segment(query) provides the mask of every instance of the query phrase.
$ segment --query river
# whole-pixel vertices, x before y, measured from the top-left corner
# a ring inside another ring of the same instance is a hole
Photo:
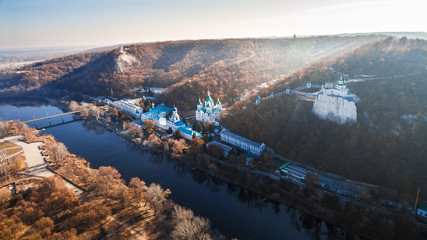
[[[164,188],[169,188],[172,192],[171,198],[177,203],[193,210],[196,214],[210,219],[214,228],[230,238],[247,239],[342,239],[354,237],[348,236],[346,232],[300,211],[285,205],[263,200],[261,196],[237,186],[208,175],[201,171],[192,169],[171,159],[164,154],[155,154],[148,151],[140,151],[130,142],[108,131],[91,128],[85,125],[83,121],[78,121],[46,129],[45,134],[51,134],[68,147],[69,152],[85,158],[94,169],[103,166],[111,166],[117,169],[126,181],[133,177],[139,177],[149,184],[153,182],[158,183]],[[7,101],[0,101],[0,121],[15,119],[26,120],[62,113],[60,109],[40,100],[22,100],[15,99]],[[38,122],[39,126],[45,126],[49,124],[48,119]],[[59,123],[62,119],[54,119],[51,124]],[[34,122],[29,125],[34,127]]]

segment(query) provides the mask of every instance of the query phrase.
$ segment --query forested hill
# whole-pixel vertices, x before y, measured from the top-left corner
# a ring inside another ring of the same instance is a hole
[[[298,38],[266,39],[241,39],[205,40],[162,42],[130,45],[124,47],[125,52],[121,55],[118,48],[113,50],[84,53],[43,61],[17,69],[4,71],[0,75],[0,89],[5,94],[38,89],[49,90],[56,89],[58,94],[62,93],[57,89],[66,89],[92,95],[113,95],[117,97],[130,96],[132,88],[142,86],[169,87],[169,91],[164,100],[170,104],[174,104],[186,110],[193,108],[198,98],[204,96],[209,88],[214,97],[219,97],[224,101],[237,96],[246,88],[250,88],[283,74],[287,74],[301,67],[322,59],[329,59],[346,51],[352,50],[364,44],[385,38],[380,35],[339,37],[333,36]]]
[[[223,120],[223,124],[235,132],[260,142],[264,142],[278,152],[294,160],[303,162],[350,178],[393,187],[414,194],[417,187],[424,187],[427,191],[427,152],[425,147],[427,143],[427,41],[387,38],[385,40],[367,45],[329,61],[320,62],[299,71],[266,90],[260,92],[260,96],[266,96],[272,92],[277,93],[289,86],[293,88],[309,81],[320,84],[330,79],[334,81],[338,80],[340,74],[349,74],[348,78],[362,78],[357,75],[375,75],[372,80],[347,83],[350,90],[362,99],[357,104],[357,123],[341,125],[317,118],[311,110],[314,103],[300,100],[293,95],[282,94],[271,99],[267,99],[257,106],[253,104],[245,110],[241,109],[242,104],[236,106],[232,115]],[[253,103],[255,95],[249,101]]]

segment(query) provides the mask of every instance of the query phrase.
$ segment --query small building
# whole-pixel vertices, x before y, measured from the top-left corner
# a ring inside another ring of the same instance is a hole
[[[140,107],[136,105],[141,99],[139,98],[135,99],[125,100],[112,101],[108,99],[106,99],[105,98],[104,103],[108,105],[116,108],[123,112],[128,114],[135,118],[140,118],[141,114],[143,111],[144,110]]]
[[[142,128],[142,126],[138,124],[133,121],[131,122],[130,123],[130,124],[136,127],[141,128]]]
[[[184,139],[191,140],[193,139],[193,134],[194,136],[200,139],[203,136],[198,132],[193,130],[189,127],[187,126],[183,126],[176,129],[180,131],[181,135]]]
[[[150,89],[153,94],[163,94],[166,90],[166,88],[152,87]]]
[[[425,202],[421,202],[420,205],[417,210],[417,215],[422,217],[427,218],[427,203]]]
[[[219,147],[223,149],[223,154],[224,158],[228,158],[227,157],[229,153],[232,149],[232,147],[226,145],[216,141],[212,141],[208,143],[207,142],[206,147],[209,147],[210,145],[214,145]]]
[[[266,147],[264,143],[259,143],[246,138],[231,132],[227,130],[223,130],[220,134],[221,141],[223,141],[232,145],[240,148],[246,151],[250,149],[251,153],[258,156],[262,154]]]
[[[157,117],[164,117],[165,119],[166,115],[174,108],[171,108],[166,106],[162,103],[156,107],[153,106],[149,111],[142,114],[141,115],[141,121],[143,122],[147,119],[152,120]]]

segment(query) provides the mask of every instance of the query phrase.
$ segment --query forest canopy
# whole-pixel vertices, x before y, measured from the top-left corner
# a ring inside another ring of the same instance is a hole
[[[316,61],[330,58],[351,50],[370,42],[385,38],[379,35],[345,37],[331,36],[298,38],[199,40],[177,41],[137,44],[124,46],[124,53],[121,54],[118,48],[110,51],[81,53],[39,62],[12,70],[2,70],[0,74],[0,93],[12,95],[19,93],[50,94],[61,96],[74,92],[92,95],[111,95],[115,97],[129,97],[133,96],[131,89],[138,87],[159,87],[168,88],[163,100],[167,104],[174,105],[186,111],[194,109],[199,97],[205,97],[208,90],[216,97],[225,103],[259,84],[289,73],[301,67],[306,66]]]
[[[257,141],[265,143],[279,153],[293,160],[298,161],[356,180],[379,184],[413,194],[418,187],[427,188],[427,167],[425,146],[427,145],[427,69],[427,42],[423,40],[414,40],[389,38],[382,41],[367,45],[329,61],[323,61],[298,71],[269,88],[260,92],[260,96],[268,96],[271,92],[275,93],[285,90],[289,85],[291,89],[309,82],[320,84],[328,80],[336,81],[341,73],[350,78],[358,77],[357,75],[375,75],[376,80],[348,83],[349,89],[362,100],[356,104],[358,118],[356,124],[347,124],[341,125],[317,118],[312,112],[312,102],[302,101],[293,95],[282,94],[264,101],[259,105],[252,105],[254,98],[239,104],[233,109],[234,113],[223,120],[224,125],[237,133]],[[240,109],[243,103],[251,104],[246,110]]]

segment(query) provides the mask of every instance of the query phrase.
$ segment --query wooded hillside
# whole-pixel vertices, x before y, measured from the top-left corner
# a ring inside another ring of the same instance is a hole
[[[362,100],[356,104],[358,117],[356,124],[341,125],[317,118],[312,112],[312,102],[302,101],[293,95],[284,94],[264,101],[258,106],[252,104],[245,110],[240,109],[244,102],[236,106],[232,115],[223,120],[224,125],[237,133],[260,142],[264,142],[278,152],[293,160],[299,161],[349,178],[387,186],[414,194],[417,187],[424,187],[427,191],[427,167],[425,146],[427,145],[427,74],[426,70],[427,56],[427,41],[389,38],[383,41],[367,45],[330,61],[319,62],[292,75],[268,89],[261,91],[260,95],[265,96],[285,90],[288,85],[292,88],[305,84],[309,81],[320,84],[330,79],[335,82],[341,73],[349,74],[350,79],[360,74],[374,75],[382,78],[361,82],[353,82],[348,84],[351,91]],[[255,95],[247,103],[253,103]]]
[[[340,37],[335,36],[300,38],[262,39],[191,40],[140,44],[125,46],[123,54],[117,49],[111,51],[82,53],[40,62],[13,70],[5,70],[0,73],[0,88],[2,93],[12,95],[18,92],[25,92],[29,90],[36,90],[38,94],[50,94],[56,90],[55,94],[62,95],[72,92],[79,92],[90,95],[112,95],[116,97],[132,96],[131,88],[143,86],[168,87],[168,92],[163,99],[166,103],[173,104],[184,110],[191,110],[199,97],[205,97],[208,87],[215,97],[219,97],[223,102],[238,96],[246,89],[253,88],[258,84],[288,73],[319,60],[327,59],[358,47],[364,44],[384,38],[379,35],[364,36]]]

